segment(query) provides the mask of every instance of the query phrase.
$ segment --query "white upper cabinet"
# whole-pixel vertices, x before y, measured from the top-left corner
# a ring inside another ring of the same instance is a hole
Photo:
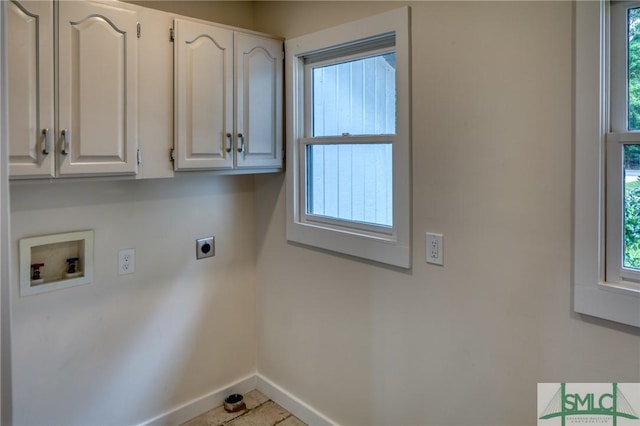
[[[177,170],[213,170],[225,173],[257,173],[279,171],[283,166],[283,47],[281,39],[112,0],[71,1],[8,0],[7,5],[9,174],[11,179],[102,176],[169,177]],[[173,38],[167,31],[173,25]]]
[[[282,41],[235,32],[236,41],[235,48],[236,56],[236,137],[237,167],[282,167]]]
[[[9,172],[11,176],[54,176],[54,128],[53,25],[53,3],[49,1],[29,1],[19,2],[11,0],[7,4],[7,30],[8,98],[9,118],[8,123],[9,145]]]
[[[12,178],[33,177],[135,174],[137,170],[137,101],[138,61],[137,19],[135,11],[118,7],[118,2],[81,2],[63,1],[55,3],[58,10],[57,26],[53,25],[53,2],[12,1],[8,7],[9,70],[10,174]],[[53,42],[56,32],[58,36],[57,99],[54,100],[54,79]],[[57,107],[57,125],[53,126],[54,102]]]
[[[176,169],[200,169],[233,168],[232,140],[233,124],[233,32],[228,30],[209,25],[177,19],[174,26],[175,36],[175,130],[176,150],[175,155]]]
[[[59,168],[60,175],[136,173],[137,163],[137,81],[138,77],[137,58],[137,17],[135,11],[119,8],[112,5],[86,2],[65,2],[59,2],[59,127],[61,143],[61,160]]]
[[[282,42],[276,39],[248,34],[195,21],[176,19],[174,24],[175,40],[174,68],[175,72],[175,170],[263,168],[267,169],[277,169],[282,167]]]

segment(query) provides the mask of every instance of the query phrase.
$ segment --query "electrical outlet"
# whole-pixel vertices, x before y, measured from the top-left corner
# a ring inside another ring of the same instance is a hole
[[[199,259],[215,256],[215,237],[211,236],[212,237],[207,237],[196,240],[196,258]]]
[[[135,272],[135,249],[123,249],[118,251],[118,271],[119,275],[131,274]]]
[[[426,262],[438,265],[443,265],[443,234],[426,233]]]

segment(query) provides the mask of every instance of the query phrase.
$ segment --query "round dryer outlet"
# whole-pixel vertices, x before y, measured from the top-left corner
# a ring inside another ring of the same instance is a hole
[[[196,258],[199,259],[215,256],[215,237],[211,236],[212,237],[207,237],[196,240]]]

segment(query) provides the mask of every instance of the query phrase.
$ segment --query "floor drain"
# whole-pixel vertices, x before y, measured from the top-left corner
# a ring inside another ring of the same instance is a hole
[[[231,413],[243,410],[247,407],[243,400],[243,395],[239,394],[232,394],[225,399],[224,404],[224,408],[226,411]]]

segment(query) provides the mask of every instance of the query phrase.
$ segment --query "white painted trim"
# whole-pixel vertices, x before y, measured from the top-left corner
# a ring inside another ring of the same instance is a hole
[[[625,285],[625,280],[640,282],[640,272],[634,269],[624,267],[624,187],[624,144],[640,144],[640,132],[628,130],[627,83],[628,42],[627,37],[627,16],[629,8],[638,7],[640,2],[619,2],[611,3],[609,7],[608,40],[605,34],[605,41],[603,49],[609,49],[609,63],[605,63],[602,69],[609,69],[609,93],[603,96],[604,103],[609,103],[609,117],[608,121],[605,113],[603,128],[607,131],[606,138],[606,235],[606,282]],[[605,73],[605,88],[606,86],[606,71]],[[638,285],[631,285],[637,289]]]
[[[94,230],[85,230],[26,238],[19,240],[20,286],[20,296],[26,296],[39,294],[50,291],[81,285],[88,284],[93,282],[94,247]],[[78,273],[80,276],[72,278],[64,278],[60,277],[57,281],[48,282],[38,285],[31,285],[31,279],[32,249],[35,247],[75,241],[82,241],[82,252],[78,253],[80,260]]]
[[[140,426],[147,425],[159,426],[166,425],[168,426],[181,424],[223,404],[225,398],[231,394],[236,393],[244,394],[252,390],[256,389],[257,375],[253,374],[238,381],[228,385],[174,408],[158,416],[139,424]]]
[[[212,409],[222,405],[227,396],[234,393],[245,394],[256,389],[287,410],[292,414],[310,426],[340,426],[337,422],[332,420],[263,375],[256,373],[174,408],[160,415],[139,424],[138,426],[150,426],[175,425],[184,423]]]
[[[12,386],[10,348],[10,262],[9,196],[8,173],[7,94],[7,73],[6,64],[7,56],[6,51],[7,47],[6,26],[6,2],[2,1],[0,5],[0,379],[0,402],[0,424],[6,425],[12,424]]]
[[[575,68],[574,91],[575,95],[574,174],[574,192],[573,291],[575,312],[640,327],[640,298],[638,292],[626,287],[623,282],[608,282],[605,277],[605,165],[604,136],[609,131],[608,96],[608,2],[604,0],[589,2],[575,2]]]
[[[285,41],[286,62],[286,103],[287,130],[286,134],[287,154],[286,180],[287,184],[287,221],[286,234],[287,240],[403,268],[412,268],[411,241],[411,93],[410,8],[405,6],[397,9]],[[368,235],[356,229],[321,226],[303,221],[304,197],[300,187],[303,183],[304,159],[298,140],[305,136],[303,93],[304,89],[304,57],[377,37],[390,33],[395,33],[397,117],[395,141],[393,148],[393,239],[386,239]]]
[[[609,5],[609,23],[607,32],[609,36],[605,46],[609,51],[609,63],[610,87],[608,95],[609,106],[610,113],[608,131],[617,132],[628,132],[627,91],[627,52],[628,48],[627,35],[627,14],[628,8],[632,6],[631,2],[623,2],[617,1]]]
[[[311,426],[329,426],[333,425],[338,426],[338,423],[332,420],[295,396],[262,375],[257,373],[257,389],[278,404],[287,410],[302,421]]]

